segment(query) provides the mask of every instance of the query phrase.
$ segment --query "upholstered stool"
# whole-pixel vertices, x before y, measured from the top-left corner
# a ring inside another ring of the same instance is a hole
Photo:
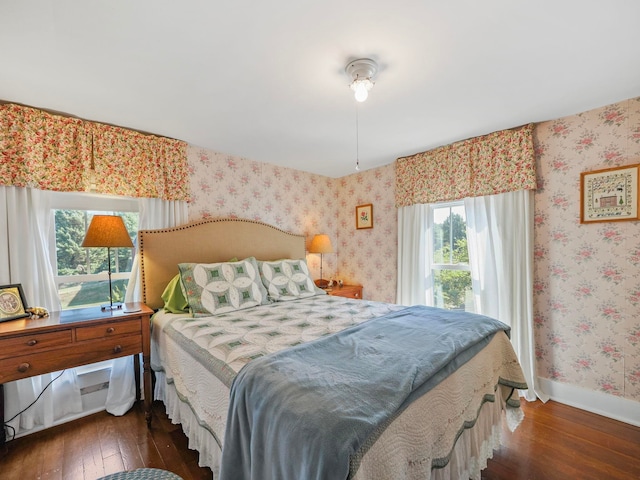
[[[150,468],[141,468],[135,470],[115,473],[102,477],[97,480],[183,480],[181,477],[171,472],[165,470]]]

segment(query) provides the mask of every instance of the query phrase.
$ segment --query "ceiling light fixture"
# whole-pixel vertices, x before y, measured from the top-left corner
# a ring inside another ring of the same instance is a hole
[[[350,61],[345,68],[345,71],[352,80],[350,87],[354,91],[356,101],[363,102],[367,99],[368,93],[374,85],[373,79],[377,73],[378,69],[378,65],[373,59],[363,58]]]
[[[350,86],[355,94],[355,100],[360,103],[365,101],[368,97],[368,93],[374,85],[373,79],[378,71],[378,65],[374,60],[366,58],[363,58],[350,61],[345,68],[346,73],[352,80]],[[358,103],[356,103],[356,165],[355,169],[359,171],[359,130],[358,107]]]

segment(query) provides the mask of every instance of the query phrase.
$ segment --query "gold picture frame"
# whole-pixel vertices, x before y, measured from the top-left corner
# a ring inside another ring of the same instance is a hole
[[[365,204],[356,206],[355,216],[356,214],[356,229],[366,229],[373,228],[373,204]]]
[[[10,285],[0,286],[0,322],[22,318],[30,316],[26,309],[27,308],[23,290],[21,284],[12,284]]]
[[[599,222],[627,221],[640,220],[640,199],[639,195],[640,175],[640,164],[635,164],[604,169],[581,173],[580,184],[580,199],[581,203],[580,216],[580,224]]]

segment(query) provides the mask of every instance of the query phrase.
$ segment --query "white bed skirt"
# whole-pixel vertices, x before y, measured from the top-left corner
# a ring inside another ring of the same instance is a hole
[[[431,459],[427,460],[428,465],[421,465],[415,461],[409,463],[405,460],[412,441],[405,442],[399,447],[397,443],[384,442],[384,434],[364,456],[360,467],[353,480],[386,480],[390,478],[406,480],[436,480],[481,479],[481,469],[486,468],[488,459],[492,458],[494,449],[500,447],[502,435],[502,420],[506,421],[510,431],[514,431],[524,417],[521,410],[510,409],[503,410],[504,401],[499,387],[494,402],[485,402],[473,426],[464,430],[458,439],[447,465],[443,468],[430,469]],[[214,480],[217,480],[222,451],[215,437],[196,416],[188,402],[180,397],[172,384],[167,384],[164,372],[156,371],[155,399],[163,401],[168,416],[174,424],[180,424],[188,439],[188,447],[199,452],[199,465],[212,469]],[[385,434],[392,435],[403,429],[406,421],[413,422],[411,415],[403,415],[389,426]]]

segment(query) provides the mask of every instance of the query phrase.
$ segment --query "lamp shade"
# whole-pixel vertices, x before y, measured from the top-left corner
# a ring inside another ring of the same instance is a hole
[[[322,254],[327,253],[334,253],[334,251],[329,236],[325,234],[319,234],[314,236],[314,237],[309,248],[309,253],[318,253]]]
[[[94,215],[92,219],[81,247],[127,247],[132,248],[133,244],[124,224],[122,217],[114,215]]]

